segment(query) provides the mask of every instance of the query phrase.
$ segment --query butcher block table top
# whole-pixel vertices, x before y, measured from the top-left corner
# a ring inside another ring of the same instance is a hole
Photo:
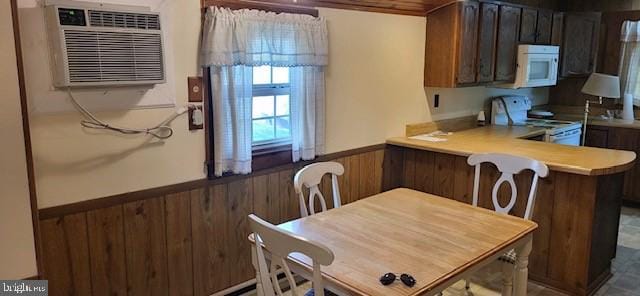
[[[331,265],[322,267],[325,286],[345,291],[350,295],[378,295],[382,296],[409,295],[432,295],[457,280],[511,249],[524,244],[530,244],[531,234],[537,227],[537,223],[512,216],[498,214],[489,210],[472,206],[448,199],[408,189],[401,188],[386,192],[331,210],[285,223],[277,226],[293,233],[324,244],[335,253],[335,259]],[[418,282],[411,288],[405,286],[399,281],[389,286],[379,284],[379,277],[387,272],[411,274]],[[298,266],[310,269],[310,260],[302,255],[293,252],[288,259]]]
[[[636,156],[635,152],[600,148],[570,146],[523,139],[540,133],[540,129],[536,128],[520,126],[488,126],[456,132],[451,135],[438,137],[448,140],[441,142],[433,142],[405,137],[392,138],[387,140],[387,144],[410,148],[463,156],[467,156],[478,153],[503,153],[527,157],[544,162],[551,170],[583,175],[607,175],[626,171],[633,166]]]

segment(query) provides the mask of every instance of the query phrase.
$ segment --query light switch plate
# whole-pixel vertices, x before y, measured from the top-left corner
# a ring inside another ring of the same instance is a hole
[[[203,82],[202,77],[188,77],[188,101],[191,102],[202,102],[203,100]]]

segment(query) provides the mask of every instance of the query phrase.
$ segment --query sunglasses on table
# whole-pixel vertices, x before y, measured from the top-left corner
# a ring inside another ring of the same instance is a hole
[[[380,277],[380,283],[385,286],[387,286],[393,283],[397,280],[397,278],[396,274],[392,273],[387,273]],[[401,274],[400,277],[400,281],[405,285],[409,287],[413,287],[416,283],[416,280],[411,275],[405,274]]]

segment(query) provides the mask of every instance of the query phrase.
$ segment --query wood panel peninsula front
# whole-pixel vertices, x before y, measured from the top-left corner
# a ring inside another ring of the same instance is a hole
[[[633,166],[636,156],[635,152],[587,147],[573,147],[525,139],[544,133],[541,129],[525,127],[488,126],[457,132],[449,136],[441,136],[448,141],[432,142],[402,137],[387,140],[384,174],[384,189],[405,187],[469,203],[472,199],[474,169],[465,162],[470,154],[497,152],[529,157],[542,161],[548,165],[551,171],[548,177],[540,180],[533,218],[540,225],[534,234],[533,247],[529,268],[531,279],[571,295],[592,295],[610,276],[611,260],[615,257],[625,171]],[[483,165],[480,186],[480,206],[492,209],[491,189],[500,175],[494,165]],[[518,201],[512,213],[523,217],[532,172],[523,172],[515,178],[518,188],[528,188],[518,190]],[[510,195],[509,186],[501,186],[498,197],[504,205]]]

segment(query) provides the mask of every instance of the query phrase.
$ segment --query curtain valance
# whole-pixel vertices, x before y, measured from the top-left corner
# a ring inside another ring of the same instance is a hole
[[[636,21],[625,21],[623,24],[621,32],[621,41],[624,42],[640,42],[640,22]]]
[[[206,14],[203,29],[203,39],[201,53],[201,65],[206,66],[230,66],[237,65],[254,66],[267,65],[283,67],[310,66],[326,66],[328,62],[328,33],[326,19],[304,15],[267,12],[247,9],[239,10],[231,10],[227,8],[210,7]]]

